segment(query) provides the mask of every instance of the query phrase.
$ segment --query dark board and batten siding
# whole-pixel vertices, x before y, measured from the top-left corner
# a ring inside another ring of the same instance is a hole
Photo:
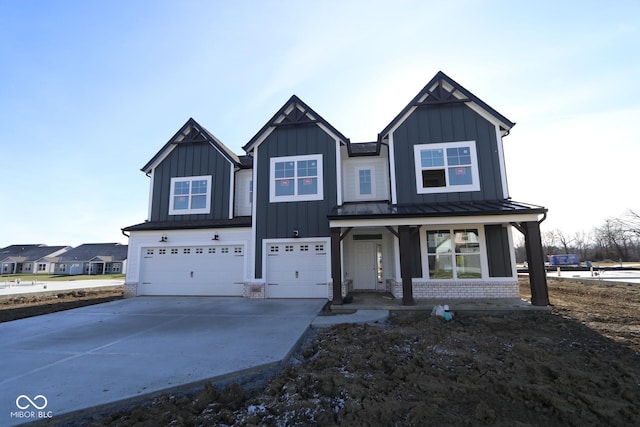
[[[502,181],[495,126],[464,104],[451,104],[447,105],[422,107],[415,110],[394,132],[394,149],[398,204],[413,203],[429,203],[503,199]],[[421,194],[417,194],[413,145],[421,144],[465,141],[475,140],[479,167],[480,191]]]
[[[260,214],[256,216],[256,278],[262,277],[262,239],[284,239],[292,237],[293,229],[299,230],[299,236],[304,238],[315,237],[328,237],[330,233],[327,215],[337,203],[336,166],[336,141],[316,125],[311,124],[277,128],[262,142],[258,148],[257,177],[256,209]],[[270,159],[276,157],[323,154],[323,200],[313,201],[269,203],[270,168]]]
[[[175,148],[154,170],[154,176],[151,221],[173,221],[226,219],[229,215],[229,196],[231,163],[214,148],[207,143],[194,143],[192,144],[178,144]],[[205,176],[212,175],[211,210],[209,214],[173,215],[169,215],[169,203],[171,179],[175,177]]]
[[[490,277],[512,277],[511,265],[511,255],[507,228],[499,224],[494,225],[485,225],[485,238],[487,246],[488,264]]]

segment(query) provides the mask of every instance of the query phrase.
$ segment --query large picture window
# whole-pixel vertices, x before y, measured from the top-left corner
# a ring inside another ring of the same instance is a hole
[[[444,229],[427,231],[427,249],[430,279],[478,279],[482,278],[480,243],[478,229]]]
[[[475,140],[463,142],[457,142],[433,144],[422,144],[414,146],[416,181],[417,194],[431,193],[471,191],[480,191]]]
[[[312,155],[272,158],[270,166],[270,202],[279,202],[321,200],[323,199],[323,180],[322,155]]]
[[[211,190],[212,176],[197,176],[195,177],[180,177],[171,179],[171,189],[169,207],[169,215],[190,214],[206,214],[210,212]]]

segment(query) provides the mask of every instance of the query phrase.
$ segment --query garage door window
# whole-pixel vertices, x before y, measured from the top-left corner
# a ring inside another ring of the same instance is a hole
[[[171,184],[169,210],[169,215],[196,214],[206,214],[210,212],[211,190],[212,176],[196,176],[194,177],[187,177],[171,178]]]

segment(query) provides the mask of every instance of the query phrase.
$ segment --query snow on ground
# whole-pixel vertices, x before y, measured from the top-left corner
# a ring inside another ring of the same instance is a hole
[[[42,292],[61,291],[87,288],[91,288],[124,285],[124,280],[111,279],[103,280],[99,279],[91,280],[49,281],[51,282],[39,281],[18,281],[14,279],[10,281],[6,280],[0,282],[0,296],[26,294]]]

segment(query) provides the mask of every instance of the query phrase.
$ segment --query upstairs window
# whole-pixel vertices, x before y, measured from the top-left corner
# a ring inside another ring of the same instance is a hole
[[[212,176],[197,176],[195,177],[183,177],[171,179],[171,187],[169,207],[169,215],[194,214],[206,214],[210,212],[211,188]]]
[[[359,195],[364,196],[368,195],[372,195],[373,191],[371,173],[371,169],[358,169],[358,173]]]
[[[283,202],[300,201],[323,200],[322,155],[306,155],[304,156],[296,156],[272,158],[270,164],[270,202]]]
[[[422,144],[414,146],[416,181],[416,187],[419,194],[448,192],[479,191],[480,189],[477,158],[475,141],[432,144]]]

